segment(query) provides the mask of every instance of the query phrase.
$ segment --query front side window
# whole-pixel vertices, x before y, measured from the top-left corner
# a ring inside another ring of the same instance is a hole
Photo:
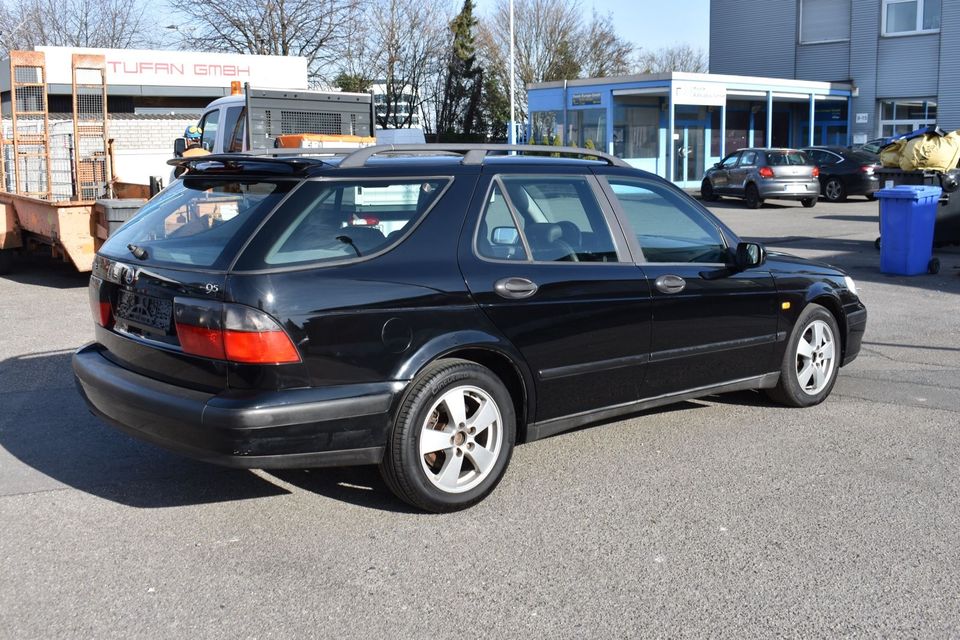
[[[237,268],[245,270],[359,259],[381,253],[400,242],[440,197],[449,180],[438,178],[422,180],[405,179],[366,181],[310,181],[305,183],[277,210],[240,258]]]
[[[941,0],[884,0],[883,11],[883,34],[891,35],[939,30],[941,21]]]
[[[201,144],[204,149],[211,151],[214,149],[218,127],[220,111],[217,109],[205,115],[200,125],[202,130]]]
[[[728,253],[721,231],[711,220],[683,197],[666,186],[649,182],[609,177],[608,182],[623,210],[630,233],[635,236],[646,261],[654,263],[725,263],[728,258]]]
[[[739,153],[734,153],[729,156],[721,162],[721,167],[725,169],[730,169],[736,166],[738,160],[740,155]]]
[[[801,10],[800,43],[805,44],[849,40],[850,34],[850,27],[851,7],[850,0],[801,0]]]
[[[522,233],[535,261],[554,262],[558,261],[577,262],[616,262],[618,258],[610,231],[599,203],[587,178],[582,176],[523,176],[511,175],[500,178],[511,206],[520,224]]]
[[[746,151],[748,152],[743,152],[741,157],[740,166],[744,167],[751,166],[755,166],[757,162],[757,153],[752,151]]]

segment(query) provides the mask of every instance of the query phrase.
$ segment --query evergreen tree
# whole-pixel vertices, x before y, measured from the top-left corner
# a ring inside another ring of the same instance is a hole
[[[459,134],[466,138],[487,133],[481,130],[481,112],[484,88],[484,73],[477,60],[477,47],[474,30],[479,22],[474,15],[475,4],[473,0],[465,0],[462,9],[450,24],[452,35],[452,46],[446,66],[442,94],[438,103],[436,122],[437,141],[443,134]]]

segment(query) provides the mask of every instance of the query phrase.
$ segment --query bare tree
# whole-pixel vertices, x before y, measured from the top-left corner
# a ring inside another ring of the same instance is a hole
[[[0,7],[0,42],[4,51],[23,49],[46,45],[57,46],[122,48],[146,44],[151,27],[144,18],[144,7],[136,0],[5,0]]]
[[[578,0],[515,0],[514,7],[515,24],[516,68],[515,90],[522,120],[526,111],[526,85],[535,82],[577,78],[583,75],[601,76],[623,73],[629,70],[629,60],[633,50],[632,44],[615,35],[611,16],[593,13],[591,21],[585,24]],[[487,54],[491,62],[490,71],[495,74],[501,86],[509,88],[509,0],[498,0],[492,13],[482,26],[482,39],[491,49]]]
[[[311,75],[315,79],[329,80],[329,64],[339,59],[342,50],[354,35],[343,26],[354,23],[359,0],[168,0],[172,9],[189,20],[184,20],[191,28],[182,28],[184,46],[199,50],[271,55],[303,56],[307,59]]]
[[[639,51],[635,65],[635,72],[640,73],[657,73],[678,72],[707,73],[709,69],[707,54],[701,49],[696,49],[688,44],[680,44],[674,46],[661,48],[654,51]]]
[[[630,42],[617,36],[611,14],[599,14],[594,10],[592,14],[592,19],[582,33],[580,50],[583,56],[581,63],[583,75],[587,77],[604,77],[627,74],[631,71],[631,57],[634,51],[634,45]]]

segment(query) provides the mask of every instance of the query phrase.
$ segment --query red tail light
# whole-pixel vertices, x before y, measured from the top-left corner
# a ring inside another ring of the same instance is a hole
[[[814,166],[812,171],[812,175],[814,178],[818,178],[820,174],[820,172],[819,167]]]
[[[256,309],[240,305],[214,303],[198,300],[176,299],[175,304],[175,325],[183,352],[203,357],[240,363],[261,364],[281,364],[301,361],[299,353],[289,336],[275,320],[265,313]]]
[[[864,165],[859,168],[861,172],[866,174],[871,175],[875,172],[876,166],[874,165]]]
[[[761,178],[765,179],[769,179],[774,177],[774,171],[769,167],[764,166],[760,168],[758,172]]]
[[[113,319],[112,306],[105,292],[102,287],[103,281],[99,277],[93,276],[88,287],[89,301],[94,321],[100,326],[108,328],[113,325]]]

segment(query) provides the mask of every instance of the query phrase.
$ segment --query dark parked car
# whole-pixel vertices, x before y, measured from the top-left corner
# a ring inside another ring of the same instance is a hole
[[[747,206],[753,209],[761,207],[765,199],[799,200],[804,207],[812,207],[816,205],[820,188],[817,180],[818,168],[802,151],[790,149],[741,149],[729,155],[707,171],[701,185],[701,197],[706,201],[714,201],[725,195],[743,198]]]
[[[874,192],[881,188],[875,172],[881,166],[879,156],[863,151],[855,151],[839,146],[804,147],[803,151],[819,166],[819,177],[822,195],[830,202],[842,202],[850,195],[862,195],[872,200]]]
[[[73,364],[80,390],[95,413],[125,432],[189,456],[235,467],[270,468],[376,464],[397,496],[425,510],[446,511],[467,507],[489,494],[503,474],[515,445],[612,417],[719,392],[760,388],[787,406],[820,404],[832,390],[839,368],[857,357],[867,317],[852,280],[835,267],[781,254],[742,240],[701,205],[671,184],[595,150],[513,146],[522,155],[504,156],[505,146],[372,147],[344,156],[211,156],[180,161],[190,169],[108,239],[96,258],[89,288],[97,339],[74,354]],[[587,154],[596,160],[523,155],[529,152]]]

